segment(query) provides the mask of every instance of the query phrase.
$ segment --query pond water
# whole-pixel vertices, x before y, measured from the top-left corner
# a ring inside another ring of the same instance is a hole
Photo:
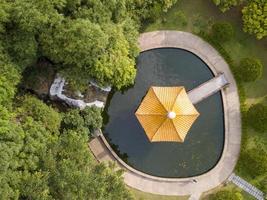
[[[200,115],[189,131],[183,143],[168,142],[150,143],[143,129],[135,116],[135,112],[148,90],[152,86],[183,86],[189,91],[204,82],[214,77],[207,65],[197,56],[185,50],[174,48],[162,48],[142,52],[138,58],[137,63],[137,74],[134,86],[122,92],[116,92],[110,96],[105,113],[105,123],[103,130],[105,136],[113,148],[124,161],[135,169],[154,176],[175,178],[190,177],[202,174],[208,171],[216,165],[223,151],[224,139],[224,119],[222,99],[220,91],[195,105]]]

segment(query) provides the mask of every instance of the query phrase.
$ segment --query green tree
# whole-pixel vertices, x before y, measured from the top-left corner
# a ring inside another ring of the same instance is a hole
[[[63,114],[63,116],[61,126],[62,130],[76,130],[74,131],[84,130],[85,126],[85,123],[83,118],[80,114],[80,111],[77,109],[72,109],[67,112]]]
[[[116,0],[112,1],[91,1],[47,0],[36,2],[32,0],[23,0],[19,1],[11,2],[7,13],[5,23],[7,23],[8,31],[6,35],[7,45],[8,51],[12,58],[22,69],[35,63],[39,55],[43,55],[47,57],[60,68],[64,75],[74,88],[78,88],[86,85],[89,78],[96,78],[102,85],[110,84],[119,89],[130,85],[133,83],[136,71],[134,67],[135,63],[135,58],[138,53],[137,42],[139,23],[139,19],[143,19],[152,18],[159,15],[159,12],[168,10],[177,0],[159,0],[151,2],[145,1],[120,1]],[[140,18],[136,15],[140,13]]]
[[[101,84],[111,84],[119,89],[125,86],[127,86],[133,83],[135,75],[134,58],[130,58],[130,47],[128,41],[125,37],[123,28],[121,26],[113,25],[106,25],[101,27],[97,24],[92,23],[88,20],[82,19],[78,19],[74,20],[68,20],[64,23],[59,25],[55,30],[51,28],[47,33],[42,34],[41,39],[42,49],[46,56],[54,62],[59,64],[63,64],[64,68],[64,73],[71,82],[74,82],[74,85],[87,85],[89,78],[96,78]]]
[[[34,121],[34,119],[30,117],[26,117],[22,123],[21,122],[21,126],[24,132],[24,136],[23,140],[24,144],[19,155],[20,160],[21,164],[21,168],[28,171],[36,171],[40,168],[42,156],[46,156],[45,155],[48,150],[48,145],[54,141],[57,137],[57,136],[53,134],[46,129],[46,124],[42,124],[42,122]]]
[[[8,50],[8,52],[14,62],[19,65],[21,71],[22,71],[27,67],[33,64],[37,61],[37,48],[38,44],[36,40],[34,35],[15,29],[17,30],[9,30],[9,31],[6,37],[6,46]]]
[[[13,115],[4,107],[0,105],[0,162],[0,185],[1,183],[0,192],[0,199],[18,199],[19,195],[19,191],[16,187],[20,182],[21,174],[16,172],[16,169],[21,166],[21,163],[19,157],[20,152],[23,146],[24,133],[21,127],[17,124],[12,121]]]
[[[63,20],[63,16],[59,13],[58,14],[57,8],[58,8],[62,6],[64,1],[60,0],[44,0],[40,1],[30,0],[22,0],[18,1],[15,1],[11,4],[12,8],[10,13],[13,24],[12,28],[15,24],[20,30],[27,32],[29,34],[36,34],[41,32],[48,28],[49,26],[53,26]]]
[[[93,73],[95,78],[101,83],[106,84],[111,84],[118,89],[128,86],[134,83],[134,79],[136,74],[135,63],[134,59],[129,57],[130,52],[129,49],[129,44],[127,40],[123,34],[123,28],[116,26],[110,25],[105,27],[105,31],[108,36],[109,44],[105,50],[105,54],[102,54],[98,60],[97,59],[92,73]]]
[[[52,108],[48,106],[41,101],[34,97],[30,96],[25,96],[21,98],[19,103],[20,105],[17,111],[18,118],[23,121],[28,117],[32,117],[35,121],[39,122],[47,129],[51,132],[56,133],[57,133],[60,126],[61,120],[59,113],[58,113]]]
[[[122,21],[126,18],[127,18],[128,13],[126,7],[126,1],[114,0],[110,1],[106,0],[92,0],[88,1],[74,0],[65,0],[62,7],[58,9],[60,13],[62,13],[66,16],[73,18],[71,19],[76,19],[81,18],[86,19],[92,22],[93,23],[101,24],[112,23],[112,22],[117,23]]]
[[[267,172],[267,153],[265,149],[261,146],[256,146],[258,147],[254,147],[241,153],[241,158],[242,164],[244,168],[251,177],[254,178],[257,176],[264,174]]]
[[[50,134],[40,123],[35,121],[30,117],[17,124],[13,118],[14,114],[5,114],[5,121],[8,126],[9,130],[8,130],[3,126],[4,124],[0,122],[0,143],[1,173],[0,171],[1,181],[5,180],[4,187],[0,194],[1,199],[4,197],[17,199],[21,198],[30,199],[49,199],[49,190],[47,182],[47,177],[48,173],[44,173],[39,171],[42,164],[42,158],[45,157],[49,144],[58,136]]]
[[[128,0],[127,3],[127,9],[133,16],[135,18],[142,21],[148,20],[149,21],[153,21],[158,17],[159,17],[162,12],[166,12],[178,1],[176,0],[156,0],[152,1],[142,0]]]
[[[45,157],[49,146],[48,144],[53,142],[57,136],[48,132],[42,124],[34,120],[29,116],[22,121],[18,120],[16,114],[9,111],[0,105],[0,161],[0,181],[1,185],[0,194],[0,199],[49,199],[49,190],[47,182],[47,177],[48,173],[44,173],[40,171],[40,166],[42,166],[42,158]]]
[[[106,165],[102,163],[99,165],[97,165],[92,169],[90,179],[91,182],[94,183],[92,188],[90,188],[90,193],[92,197],[92,199],[119,199],[123,200],[125,199],[129,200],[134,199],[132,195],[125,186],[125,184],[123,184],[122,171],[118,171],[114,172],[114,165],[112,165],[106,166]],[[111,193],[107,191],[109,191],[114,191]]]
[[[51,196],[50,191],[50,190],[48,182],[49,172],[44,172],[34,171],[36,172],[23,171],[21,175],[21,180],[19,188],[20,194],[20,199],[33,199],[46,200],[50,200],[55,199]]]
[[[81,8],[81,4],[86,2],[88,1],[76,0],[64,0],[59,8],[60,8],[59,10],[63,12],[66,16],[71,13],[74,12],[80,8]]]
[[[41,110],[49,117],[54,117],[47,115],[47,112],[53,112],[50,107],[45,105],[40,101],[32,97],[26,96],[20,104],[21,108],[17,108],[18,113],[10,113],[7,109],[0,105],[0,168],[0,184],[1,182],[0,195],[0,199],[93,199],[122,199],[132,199],[132,196],[124,184],[121,176],[121,172],[115,172],[115,170],[104,165],[97,165],[94,161],[88,149],[88,133],[64,128],[60,134],[54,134],[47,126],[47,121],[43,119],[43,114]],[[71,111],[80,117],[91,127],[101,124],[90,118],[88,115],[98,115],[100,111],[95,108],[89,108],[81,112],[84,116],[80,116],[80,110]],[[23,115],[20,113],[25,110],[29,111]],[[41,108],[36,110],[36,106]]]
[[[243,18],[243,30],[248,33],[250,34],[254,34],[255,35],[257,39],[261,39],[266,36],[267,36],[267,1],[265,0],[250,0],[247,2],[249,2],[247,6],[244,7],[242,11],[243,15],[242,20]]]
[[[241,4],[244,1],[242,0],[213,0],[214,4],[219,7],[222,12],[224,12],[228,10],[234,6]]]
[[[101,109],[98,108],[94,106],[92,107],[87,107],[83,110],[81,112],[81,116],[82,116],[84,120],[84,124],[91,132],[102,127],[103,120],[101,114]]]
[[[20,79],[20,75],[17,69],[16,65],[11,62],[9,57],[5,52],[0,42],[0,104],[7,106],[11,104],[12,99],[14,96],[16,92],[16,85],[19,83]]]
[[[33,199],[52,199],[49,193],[49,184],[48,182],[49,172],[42,171],[40,170],[43,164],[43,161],[50,149],[50,145],[57,140],[57,136],[48,131],[42,123],[37,121],[30,117],[27,117],[22,123],[21,121],[21,126],[24,132],[23,145],[18,155],[20,166],[13,173],[20,173],[20,180],[19,184],[16,188],[20,193],[20,198]]]
[[[139,36],[139,31],[138,33],[139,28],[139,25],[134,21],[132,19],[126,18],[120,25],[123,30],[123,33],[126,40],[128,41],[129,47],[128,52],[129,50],[129,57],[133,59],[134,59],[138,56],[139,52],[139,48],[137,44],[138,44],[137,40]]]
[[[91,23],[89,20],[79,19],[75,20],[65,20],[65,22],[60,24],[54,28],[47,29],[44,33],[42,33],[40,38],[43,54],[55,63],[58,64],[63,65],[63,73],[73,86],[87,85],[88,79],[93,76],[91,70],[96,60],[100,58],[98,57],[103,54],[108,41],[106,36],[99,25]]]
[[[6,106],[12,102],[10,102],[14,96],[16,91],[16,87],[15,87],[18,82],[20,78],[20,77],[16,70],[12,64],[1,63],[1,60],[0,63],[0,104],[5,105],[7,105]],[[12,73],[13,72],[15,73]],[[15,79],[12,79],[13,78]]]
[[[97,1],[45,0],[37,2],[33,0],[22,0],[20,1],[1,1],[0,6],[1,10],[0,15],[0,32],[6,28],[5,38],[6,42],[5,46],[13,61],[20,66],[21,70],[35,63],[39,56],[45,56],[53,62],[57,68],[61,70],[72,85],[77,88],[87,84],[89,78],[95,78],[102,84],[112,84],[119,89],[130,85],[133,83],[136,71],[134,67],[135,63],[135,58],[139,51],[137,47],[137,39],[140,20],[151,19],[157,17],[163,11],[167,11],[177,0],[165,0],[147,1],[127,0],[123,1],[117,0],[109,1],[105,0]]]
[[[56,63],[66,65],[72,67],[77,67],[81,68],[92,65],[95,59],[98,59],[100,55],[104,52],[105,47],[107,43],[107,37],[101,29],[101,27],[97,24],[92,24],[89,20],[81,19],[75,20],[66,20],[62,23],[53,28],[48,29],[41,35],[40,39],[44,55]]]
[[[209,199],[214,200],[243,200],[243,197],[241,193],[237,191],[233,190],[222,190],[218,192],[210,196],[212,197]]]
[[[51,195],[56,199],[90,199],[90,193],[88,193],[91,183],[87,180],[89,180],[91,164],[91,156],[88,151],[87,141],[88,139],[86,134],[79,134],[74,131],[66,131],[61,134],[58,141],[52,146],[51,151],[44,159],[44,164],[41,170],[51,172],[49,178],[49,184]]]
[[[81,134],[85,133],[90,137],[94,130],[99,129],[102,127],[102,122],[101,109],[100,109],[96,107],[86,107],[85,109],[81,111],[77,109],[72,109],[67,112],[63,114],[63,117],[61,125],[61,129],[64,130],[72,130],[77,132],[81,132]]]
[[[6,0],[1,0],[0,3],[0,33],[4,33],[5,31],[5,27],[8,22],[9,22],[10,18],[10,12],[9,12],[11,7],[9,2],[5,1]]]
[[[66,14],[74,16],[77,18],[81,18],[88,19],[92,22],[102,24],[113,22],[114,23],[120,23],[128,18],[134,19],[134,21],[140,24],[140,21],[150,20],[154,20],[159,17],[162,12],[166,12],[170,8],[178,1],[176,0],[155,0],[151,1],[143,0],[123,0],[125,1],[117,0],[110,1],[104,0],[98,1],[90,1],[84,2],[78,6],[78,4],[69,8],[67,5],[65,9],[72,11]]]
[[[237,77],[242,81],[247,82],[254,81],[262,77],[263,66],[260,60],[255,58],[245,58],[241,60],[239,65],[236,70]]]
[[[107,199],[122,199],[132,199],[131,195],[124,184],[120,172],[115,172],[113,168],[108,168],[104,165],[92,165],[92,158],[88,151],[87,139],[88,140],[87,134],[81,134],[74,131],[64,131],[60,136],[59,140],[57,145],[53,146],[52,154],[50,156],[46,156],[43,169],[42,170],[51,172],[49,177],[50,189],[52,196],[56,199]]]
[[[234,31],[233,27],[230,23],[226,22],[220,22],[213,24],[212,29],[212,34],[215,40],[219,42],[224,42],[228,41],[232,39],[234,35]]]
[[[247,115],[247,121],[248,121],[250,126],[254,128],[255,130],[259,132],[263,132],[267,131],[267,106],[264,105],[259,103],[259,104],[252,105],[249,109]]]

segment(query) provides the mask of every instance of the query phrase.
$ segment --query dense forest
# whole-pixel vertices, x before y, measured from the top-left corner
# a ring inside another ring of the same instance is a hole
[[[136,73],[135,64],[135,58],[138,54],[137,40],[140,24],[144,21],[152,20],[161,12],[165,12],[176,0],[161,1],[117,0],[23,0],[17,1],[1,0],[0,5],[0,158],[0,199],[130,199],[134,198],[126,188],[122,180],[121,171],[114,171],[112,166],[108,166],[96,163],[89,151],[87,143],[93,130],[102,126],[102,119],[100,110],[96,108],[87,108],[82,111],[70,109],[63,113],[47,105],[32,95],[19,91],[19,86],[28,69],[37,66],[40,60],[45,60],[52,64],[55,71],[63,74],[74,88],[81,88],[88,83],[88,80],[93,78],[103,85],[110,84],[119,89],[132,84]]]

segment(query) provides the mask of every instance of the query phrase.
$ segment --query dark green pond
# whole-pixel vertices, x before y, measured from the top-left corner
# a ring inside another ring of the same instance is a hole
[[[113,148],[125,162],[136,169],[151,175],[163,177],[189,177],[199,175],[208,171],[216,165],[223,151],[224,137],[224,120],[222,100],[220,92],[195,105],[200,114],[199,118],[194,123],[186,137],[184,143],[165,142],[155,143],[151,143],[147,138],[144,131],[135,116],[135,112],[150,86],[185,86],[187,92],[213,77],[212,73],[206,64],[197,56],[185,50],[174,48],[163,48],[161,49],[154,49],[141,53],[137,62],[137,74],[134,86],[123,92],[115,92],[110,98],[106,112],[106,121],[103,132]]]

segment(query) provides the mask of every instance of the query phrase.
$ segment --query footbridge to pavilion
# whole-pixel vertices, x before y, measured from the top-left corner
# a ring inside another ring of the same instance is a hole
[[[190,99],[193,104],[195,104],[203,100],[217,92],[228,85],[229,83],[226,78],[224,74],[225,73],[219,73],[218,75],[206,82],[202,84],[188,92],[189,99]]]

